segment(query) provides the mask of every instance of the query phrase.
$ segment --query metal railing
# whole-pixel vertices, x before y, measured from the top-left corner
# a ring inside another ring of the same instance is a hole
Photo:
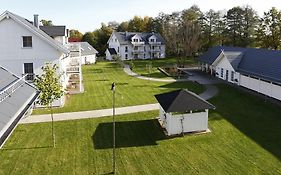
[[[24,81],[27,75],[26,73],[24,76],[20,78],[16,81],[10,85],[8,86],[0,92],[0,103],[4,101],[7,97],[10,97],[13,92],[14,92],[19,88],[26,82]]]

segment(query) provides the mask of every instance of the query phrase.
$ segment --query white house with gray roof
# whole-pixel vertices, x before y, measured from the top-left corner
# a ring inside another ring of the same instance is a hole
[[[273,50],[247,48],[231,47],[217,46],[209,49],[206,53],[202,55],[199,59],[201,66],[201,70],[209,73],[219,78],[224,80],[252,90],[265,95],[276,99],[281,100],[281,51]]]
[[[165,58],[165,51],[166,47],[165,46],[165,42],[161,35],[158,33],[148,33],[128,32],[113,32],[109,39],[107,43],[108,44],[108,48],[106,51],[106,59],[108,60],[112,60],[113,58],[113,54],[119,56],[122,60],[139,59],[148,59],[161,58]]]
[[[38,15],[34,15],[34,21],[32,22],[26,19],[8,11],[6,11],[0,15],[0,36],[1,40],[0,45],[0,65],[4,67],[20,77],[27,74],[25,78],[27,81],[32,82],[35,76],[42,73],[41,67],[47,62],[58,65],[58,72],[61,76],[60,82],[65,90],[69,82],[69,70],[71,70],[70,59],[70,51],[66,44],[67,42],[67,32],[65,27],[58,27],[54,26],[46,27],[39,27]],[[56,106],[64,106],[64,96],[61,99],[56,101],[53,105]],[[77,71],[81,71],[81,67],[76,67]]]
[[[73,57],[71,58],[71,62],[76,62],[81,61],[82,66],[83,65],[88,64],[92,64],[96,63],[96,54],[98,54],[98,51],[87,42],[70,42],[69,45],[80,45],[81,53],[82,54],[76,57]]]

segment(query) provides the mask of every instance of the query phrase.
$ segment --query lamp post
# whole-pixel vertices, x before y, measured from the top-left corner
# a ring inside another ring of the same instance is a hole
[[[111,89],[113,93],[113,100],[112,98],[113,102],[112,104],[113,106],[113,149],[112,162],[113,174],[115,174],[116,164],[116,160],[115,162],[116,157],[115,152],[115,84],[113,81],[111,88]]]

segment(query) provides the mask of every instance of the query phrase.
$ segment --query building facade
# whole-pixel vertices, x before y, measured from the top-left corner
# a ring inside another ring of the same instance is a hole
[[[165,52],[166,48],[165,46],[165,42],[161,35],[157,33],[148,33],[128,32],[113,32],[107,43],[108,44],[108,48],[106,51],[106,59],[109,60],[113,60],[113,55],[111,54],[116,52],[116,56],[119,56],[122,60],[139,59],[148,59],[161,58],[165,58]],[[112,51],[114,48],[115,52]]]
[[[66,89],[69,82],[69,75],[68,71],[71,66],[70,63],[70,49],[67,47],[68,33],[64,26],[51,26],[45,27],[39,26],[38,15],[34,15],[34,20],[33,22],[8,11],[6,11],[0,15],[0,37],[2,42],[0,44],[0,65],[20,77],[25,76],[25,80],[32,83],[36,75],[40,75],[42,72],[41,68],[46,62],[58,65],[58,73],[61,77],[60,81],[64,89]],[[64,95],[62,98],[53,103],[54,106],[64,106]],[[78,68],[81,74],[81,67]]]
[[[221,79],[240,86],[244,87],[273,98],[281,101],[281,51],[261,49],[248,48],[230,47],[216,46],[216,47],[211,48],[204,54],[199,58],[201,70],[205,72],[209,73]]]

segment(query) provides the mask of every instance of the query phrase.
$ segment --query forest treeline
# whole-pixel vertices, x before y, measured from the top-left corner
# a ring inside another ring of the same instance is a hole
[[[100,28],[92,32],[81,33],[77,30],[70,30],[70,38],[77,38],[88,42],[92,45],[102,54],[104,53],[107,47],[107,42],[112,32],[117,31],[123,32],[127,31],[134,32],[157,32],[161,34],[166,41],[167,55],[172,56],[193,56],[208,49],[209,47],[217,45],[231,46],[264,48],[278,50],[276,49],[281,49],[281,11],[274,7],[270,9],[261,16],[250,6],[239,6],[226,10],[216,11],[212,9],[203,13],[198,6],[194,5],[188,9],[170,14],[161,13],[156,17],[143,17],[136,16],[129,20],[119,23],[113,21],[108,23],[109,24],[102,23]]]

